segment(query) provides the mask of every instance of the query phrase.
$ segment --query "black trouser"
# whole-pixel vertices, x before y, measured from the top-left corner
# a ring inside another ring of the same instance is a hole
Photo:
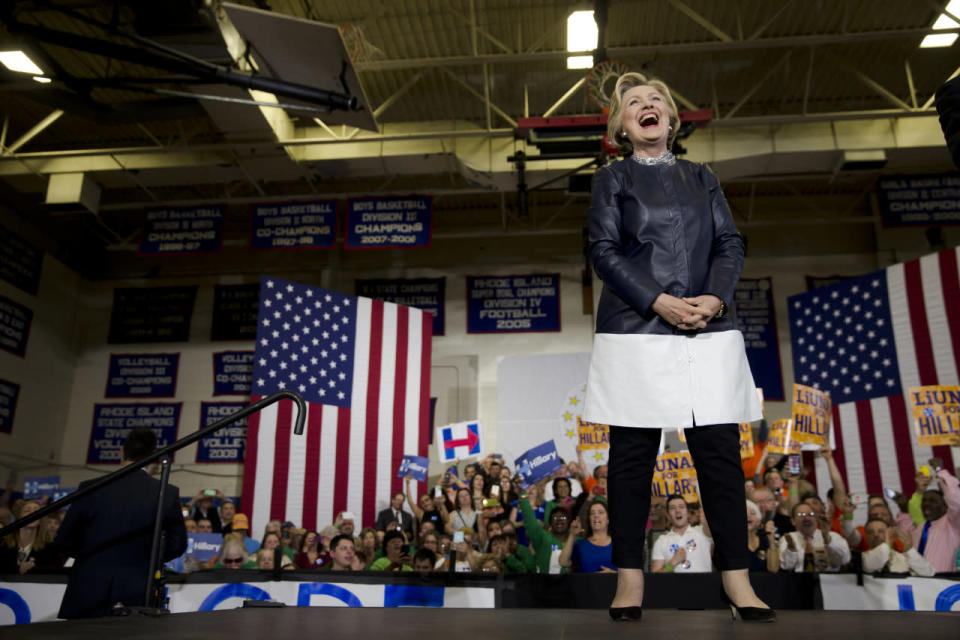
[[[685,428],[686,439],[697,473],[703,512],[713,538],[716,564],[722,571],[749,568],[744,481],[739,452],[739,428],[737,423]],[[652,477],[660,441],[661,429],[611,426],[608,471],[608,488],[613,564],[619,568],[642,568],[645,531],[650,509]]]

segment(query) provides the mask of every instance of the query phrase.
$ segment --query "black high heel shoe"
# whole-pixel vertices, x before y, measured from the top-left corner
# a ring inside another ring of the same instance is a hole
[[[642,606],[631,606],[627,607],[609,607],[609,615],[613,621],[640,621],[642,616]]]
[[[751,607],[739,607],[734,604],[725,591],[721,590],[721,599],[730,607],[732,620],[736,620],[739,618],[741,622],[756,623],[773,623],[777,621],[775,610],[769,608]]]

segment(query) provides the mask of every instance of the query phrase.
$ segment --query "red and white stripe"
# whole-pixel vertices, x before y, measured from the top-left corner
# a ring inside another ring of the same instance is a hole
[[[403,455],[426,455],[429,444],[429,375],[433,316],[418,309],[358,297],[351,409],[308,402],[305,435],[297,436],[292,431],[294,409],[292,401],[282,400],[249,419],[244,472],[242,510],[250,515],[252,536],[258,537],[269,520],[291,521],[309,529],[319,529],[332,523],[337,513],[350,510],[359,518],[358,527],[372,525],[378,510],[386,507],[392,493],[402,490],[403,479],[395,477]],[[262,397],[252,396],[254,402]]]
[[[905,394],[910,387],[929,385],[960,385],[960,273],[960,247],[886,268],[887,286],[902,388]],[[842,404],[834,407],[833,415],[836,444],[835,459],[851,493],[879,493],[885,487],[901,491],[914,491],[914,471],[932,457],[940,457],[948,469],[953,470],[956,466],[949,446],[918,446],[907,397],[898,395]],[[825,463],[816,459],[816,484],[820,493],[825,494],[830,482]]]

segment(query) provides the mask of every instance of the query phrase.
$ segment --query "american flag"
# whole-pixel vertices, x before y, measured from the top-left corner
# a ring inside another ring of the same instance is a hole
[[[835,459],[851,493],[880,493],[884,487],[913,492],[915,469],[934,456],[942,458],[949,469],[955,468],[950,446],[927,447],[917,445],[905,392],[908,388],[923,385],[957,385],[960,366],[960,279],[957,248],[930,255],[788,298],[795,381],[829,392],[833,403],[833,432],[836,446]],[[816,460],[816,485],[822,494],[831,486],[823,460]]]
[[[292,431],[294,404],[286,399],[249,418],[243,484],[243,507],[251,517],[251,530],[258,533],[269,520],[276,519],[315,529],[332,523],[336,513],[346,510],[358,515],[357,527],[374,524],[378,506],[385,507],[391,495],[403,488],[396,473],[404,454],[425,456],[429,443],[429,381],[433,316],[418,309],[344,294],[271,277],[261,277],[252,402],[284,388],[299,392],[308,403],[305,435],[295,436]]]

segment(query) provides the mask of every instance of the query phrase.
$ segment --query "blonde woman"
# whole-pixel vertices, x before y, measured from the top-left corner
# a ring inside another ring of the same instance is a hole
[[[662,429],[683,427],[700,479],[703,508],[713,534],[725,596],[731,600],[734,614],[746,621],[774,622],[775,614],[755,594],[749,582],[743,477],[740,465],[738,423],[761,419],[761,412],[732,301],[744,258],[744,243],[735,226],[717,178],[706,166],[675,158],[670,149],[679,131],[678,109],[665,82],[628,72],[618,79],[611,104],[607,135],[627,153],[626,158],[596,171],[588,217],[590,258],[604,285],[596,317],[596,332],[582,419],[611,426],[608,482],[613,562],[618,568],[618,588],[609,613],[614,620],[639,620],[643,596],[644,527],[650,500],[653,469]]]

